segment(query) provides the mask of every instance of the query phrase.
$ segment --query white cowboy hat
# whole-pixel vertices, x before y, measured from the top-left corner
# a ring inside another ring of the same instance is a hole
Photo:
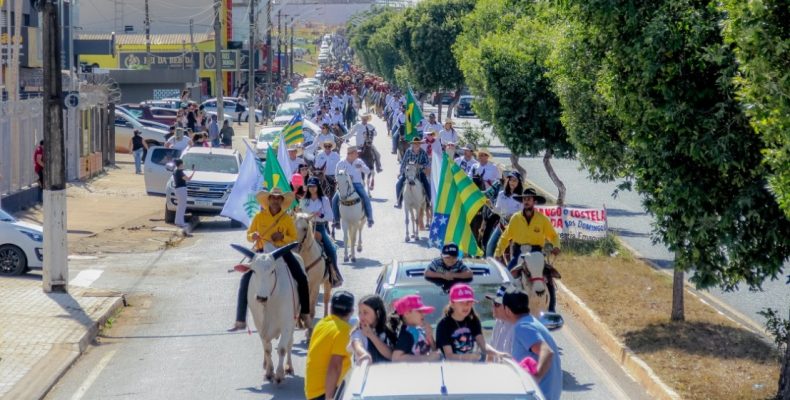
[[[347,147],[347,153],[349,153],[358,152],[359,150],[357,146],[355,145],[351,145]]]
[[[329,144],[331,145],[333,150],[336,148],[336,142],[333,140],[326,140],[321,143],[321,147],[322,149],[325,145]]]
[[[259,203],[263,208],[268,209],[269,205],[269,196],[278,196],[283,197],[283,208],[286,208],[292,204],[294,200],[294,192],[283,192],[281,188],[275,188],[269,191],[265,190],[260,191],[256,194],[256,198]]]
[[[477,151],[478,156],[482,154],[484,154],[490,157],[492,156],[492,155],[489,150],[485,149],[482,149]]]

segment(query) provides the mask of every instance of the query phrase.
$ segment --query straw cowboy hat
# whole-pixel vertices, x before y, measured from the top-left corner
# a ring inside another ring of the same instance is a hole
[[[333,140],[326,140],[321,143],[321,148],[322,148],[328,144],[329,144],[332,146],[332,150],[334,150],[336,147],[336,142]]]
[[[347,147],[347,154],[349,153],[358,152],[359,150],[357,146],[355,145],[351,145]]]
[[[481,149],[477,151],[478,155],[484,154],[488,156],[488,157],[492,157],[492,155],[489,150],[485,149]]]
[[[372,116],[373,115],[369,112],[366,112],[362,113],[360,117],[363,118],[371,118]]]
[[[293,203],[294,199],[294,192],[283,192],[281,188],[275,188],[269,191],[265,190],[260,191],[256,194],[256,198],[259,203],[263,208],[268,209],[269,207],[269,200],[270,196],[276,196],[283,197],[284,208]]]
[[[454,125],[454,121],[450,119],[446,119],[448,120],[445,120],[444,125],[450,124],[448,125]]]
[[[413,144],[423,144],[423,140],[417,137],[414,137],[410,143]]]

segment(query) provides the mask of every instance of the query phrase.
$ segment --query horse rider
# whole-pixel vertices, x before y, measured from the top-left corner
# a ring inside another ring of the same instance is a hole
[[[454,124],[452,120],[449,119],[444,122],[444,128],[439,131],[439,139],[443,149],[448,143],[457,143],[459,139],[459,136],[457,132],[454,128]]]
[[[295,145],[292,146],[288,147],[287,151],[288,157],[288,161],[291,172],[297,172],[299,169],[299,165],[306,164],[303,158],[297,156],[298,147]]]
[[[406,119],[406,106],[401,104],[400,111],[396,112],[393,117],[392,130],[392,154],[396,154],[397,150],[398,142],[401,137],[405,137]]]
[[[553,246],[551,253],[556,256],[560,253],[560,239],[549,218],[542,213],[538,212],[534,209],[535,204],[544,204],[546,200],[532,188],[526,188],[521,195],[513,195],[513,197],[522,201],[523,207],[522,211],[512,216],[496,247],[494,255],[501,261],[506,247],[512,241],[514,245],[512,249],[511,259],[508,264],[508,268],[514,276],[518,276],[518,271],[514,271],[520,257],[524,257],[528,263],[532,262],[543,263],[543,246],[549,241]],[[521,256],[521,248],[524,244],[529,246],[529,254]]]
[[[322,144],[328,141],[330,141],[334,142],[336,137],[330,130],[330,126],[327,124],[322,124],[321,127],[321,131],[317,136],[315,140],[316,143],[320,143]]]
[[[261,208],[251,222],[247,232],[247,240],[254,243],[255,252],[262,252],[267,241],[278,248],[296,241],[296,230],[293,218],[282,205],[292,205],[295,195],[291,192],[285,193],[279,188],[275,188],[269,191],[261,191],[256,196]],[[300,317],[307,323],[311,322],[309,315],[309,294],[307,278],[301,264],[290,251],[286,251],[282,257],[295,281],[297,286],[297,291],[300,308]],[[247,294],[252,273],[251,270],[242,276],[238,293],[236,319],[234,327],[230,331],[246,329],[247,301]]]
[[[415,164],[420,167],[418,178],[423,185],[426,196],[426,200],[430,205],[430,185],[424,172],[424,169],[428,167],[430,162],[426,151],[421,148],[422,141],[418,138],[415,137],[411,143],[411,147],[407,149],[401,161],[400,172],[396,186],[396,190],[397,198],[395,208],[401,208],[403,197],[402,195],[403,185],[406,178],[405,173],[406,167],[410,164]]]
[[[338,288],[342,283],[343,279],[338,267],[336,248],[329,234],[328,223],[334,219],[331,205],[329,199],[323,192],[320,186],[319,179],[315,177],[311,177],[307,183],[307,191],[304,198],[301,200],[300,205],[302,212],[312,215],[315,223],[315,232],[317,241],[322,244],[325,253],[328,257],[329,261],[330,277],[333,287]]]
[[[477,161],[474,157],[474,153],[472,149],[469,145],[465,145],[460,149],[464,152],[463,156],[456,157],[454,161],[458,165],[467,175],[467,176],[471,177],[472,168]]]
[[[493,231],[485,249],[486,257],[493,257],[496,247],[502,235],[505,218],[510,218],[511,216],[521,212],[523,208],[522,200],[515,197],[523,193],[523,184],[520,173],[516,171],[511,171],[506,174],[506,181],[503,189],[499,190],[495,201],[492,205],[489,200],[489,205],[493,210],[501,219]]]
[[[323,151],[317,155],[314,164],[314,168],[318,170],[322,170],[334,193],[336,187],[336,180],[335,173],[337,165],[340,161],[339,153],[334,151],[336,145],[334,139],[330,138],[321,142],[321,144]]]
[[[333,114],[331,116],[331,124],[336,126],[340,128],[342,130],[344,135],[347,133],[347,129],[345,126],[343,113],[341,111],[340,107],[335,107],[334,110]]]
[[[382,171],[380,154],[373,143],[373,139],[376,135],[375,127],[369,123],[372,116],[368,113],[366,113],[361,116],[361,122],[355,125],[351,128],[350,133],[355,135],[357,146],[361,148],[365,146],[368,138],[370,141],[371,149],[374,155],[374,161],[377,172],[381,173]]]
[[[362,174],[369,174],[370,170],[365,163],[359,157],[359,152],[357,146],[351,146],[347,147],[347,154],[346,159],[342,160],[337,164],[335,174],[339,171],[344,170],[351,178],[354,189],[363,201],[364,208],[368,223],[368,227],[372,227],[374,222],[373,218],[371,202],[365,190]],[[333,197],[332,202],[334,218],[334,222],[333,226],[337,229],[340,228],[340,218],[339,207],[340,197],[337,191]]]
[[[428,132],[435,132],[441,134],[442,129],[442,125],[437,121],[435,113],[430,113],[428,117],[428,121],[423,122],[422,130],[424,134]],[[444,143],[441,144],[444,145]]]
[[[491,154],[488,150],[483,149],[483,150],[478,151],[478,161],[472,166],[472,179],[477,182],[481,182],[483,190],[488,189],[496,181],[500,179],[500,172],[494,164],[489,162]]]

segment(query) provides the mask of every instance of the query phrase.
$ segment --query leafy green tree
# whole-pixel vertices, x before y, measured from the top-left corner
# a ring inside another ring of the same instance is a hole
[[[347,29],[351,46],[356,50],[359,60],[366,69],[377,74],[390,81],[395,81],[395,68],[402,63],[399,52],[392,45],[393,26],[400,16],[401,12],[391,8],[378,8],[353,19],[355,24],[349,23]]]
[[[551,49],[550,44],[557,30],[549,23],[555,15],[546,3],[529,3],[513,0],[483,0],[478,2],[474,11],[464,19],[464,30],[454,50],[472,91],[482,98],[476,104],[476,109],[482,119],[491,123],[497,135],[515,156],[544,154],[544,167],[558,189],[558,203],[564,204],[566,188],[555,172],[550,161],[553,156],[568,157],[574,155],[574,147],[568,142],[565,130],[560,120],[561,108],[558,97],[553,93],[552,81],[548,78],[546,61]]]
[[[779,313],[773,309],[764,309],[757,313],[766,318],[765,326],[767,330],[774,338],[776,344],[780,351],[784,353],[782,357],[782,363],[777,394],[775,398],[778,400],[790,400],[790,319],[783,319]]]
[[[464,78],[452,53],[452,47],[461,31],[461,19],[474,8],[475,0],[425,0],[405,10],[403,17],[398,19],[394,25],[394,46],[399,50],[404,66],[409,72],[410,83],[418,90],[425,91],[455,90],[456,94],[452,104],[448,109],[447,118],[450,118],[453,106],[457,103],[464,84]]]
[[[636,190],[643,196],[646,209],[655,216],[654,237],[676,254],[672,320],[683,320],[683,271],[693,270],[691,281],[701,288],[718,285],[731,290],[744,282],[751,288],[758,288],[766,278],[776,278],[790,250],[790,223],[766,188],[766,171],[762,164],[760,138],[755,135],[735,96],[732,80],[738,69],[732,48],[723,42],[720,26],[722,16],[714,2],[695,0],[666,0],[636,3],[628,0],[570,0],[561,5],[565,16],[581,24],[585,44],[593,47],[591,54],[603,56],[593,71],[594,83],[582,87],[590,98],[599,99],[607,114],[618,122],[596,132],[624,142],[627,175],[633,176]],[[586,158],[606,173],[618,170],[598,162],[616,158],[611,155],[585,154]],[[561,97],[569,95],[560,90]]]
[[[750,118],[753,129],[760,134],[765,144],[764,156],[771,173],[769,180],[772,190],[787,217],[790,217],[790,3],[785,0],[724,0],[720,6],[727,15],[723,25],[726,40],[734,44],[740,72],[735,78],[740,99],[744,104],[744,110]]]

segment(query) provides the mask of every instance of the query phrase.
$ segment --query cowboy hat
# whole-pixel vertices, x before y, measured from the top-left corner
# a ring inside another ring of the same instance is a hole
[[[480,149],[482,150],[478,150],[478,156],[484,154],[490,157],[493,155],[486,149]]]
[[[514,200],[522,200],[527,197],[533,197],[537,204],[546,204],[546,199],[544,196],[538,195],[534,188],[528,188],[523,190],[522,194],[516,194],[512,196]]]
[[[260,191],[256,194],[256,198],[259,203],[263,208],[268,209],[269,205],[269,196],[279,196],[284,198],[283,203],[285,206],[284,208],[293,203],[294,199],[294,192],[283,192],[281,188],[275,188],[269,191],[265,190]]]
[[[467,143],[460,148],[460,150],[473,152],[474,151]]]
[[[416,137],[412,139],[411,144],[422,144],[423,142],[420,138]]]
[[[454,122],[450,119],[446,119],[448,120],[445,120],[444,124],[446,125],[447,124],[454,125]]]
[[[351,145],[347,147],[347,154],[349,153],[358,152],[359,150],[357,146],[355,145]]]
[[[326,140],[321,143],[321,147],[322,149],[325,145],[329,144],[331,145],[333,150],[336,148],[336,143],[335,141],[330,139],[331,140]]]
[[[362,113],[360,117],[363,118],[371,118],[372,116],[370,112],[365,112],[363,113]]]

